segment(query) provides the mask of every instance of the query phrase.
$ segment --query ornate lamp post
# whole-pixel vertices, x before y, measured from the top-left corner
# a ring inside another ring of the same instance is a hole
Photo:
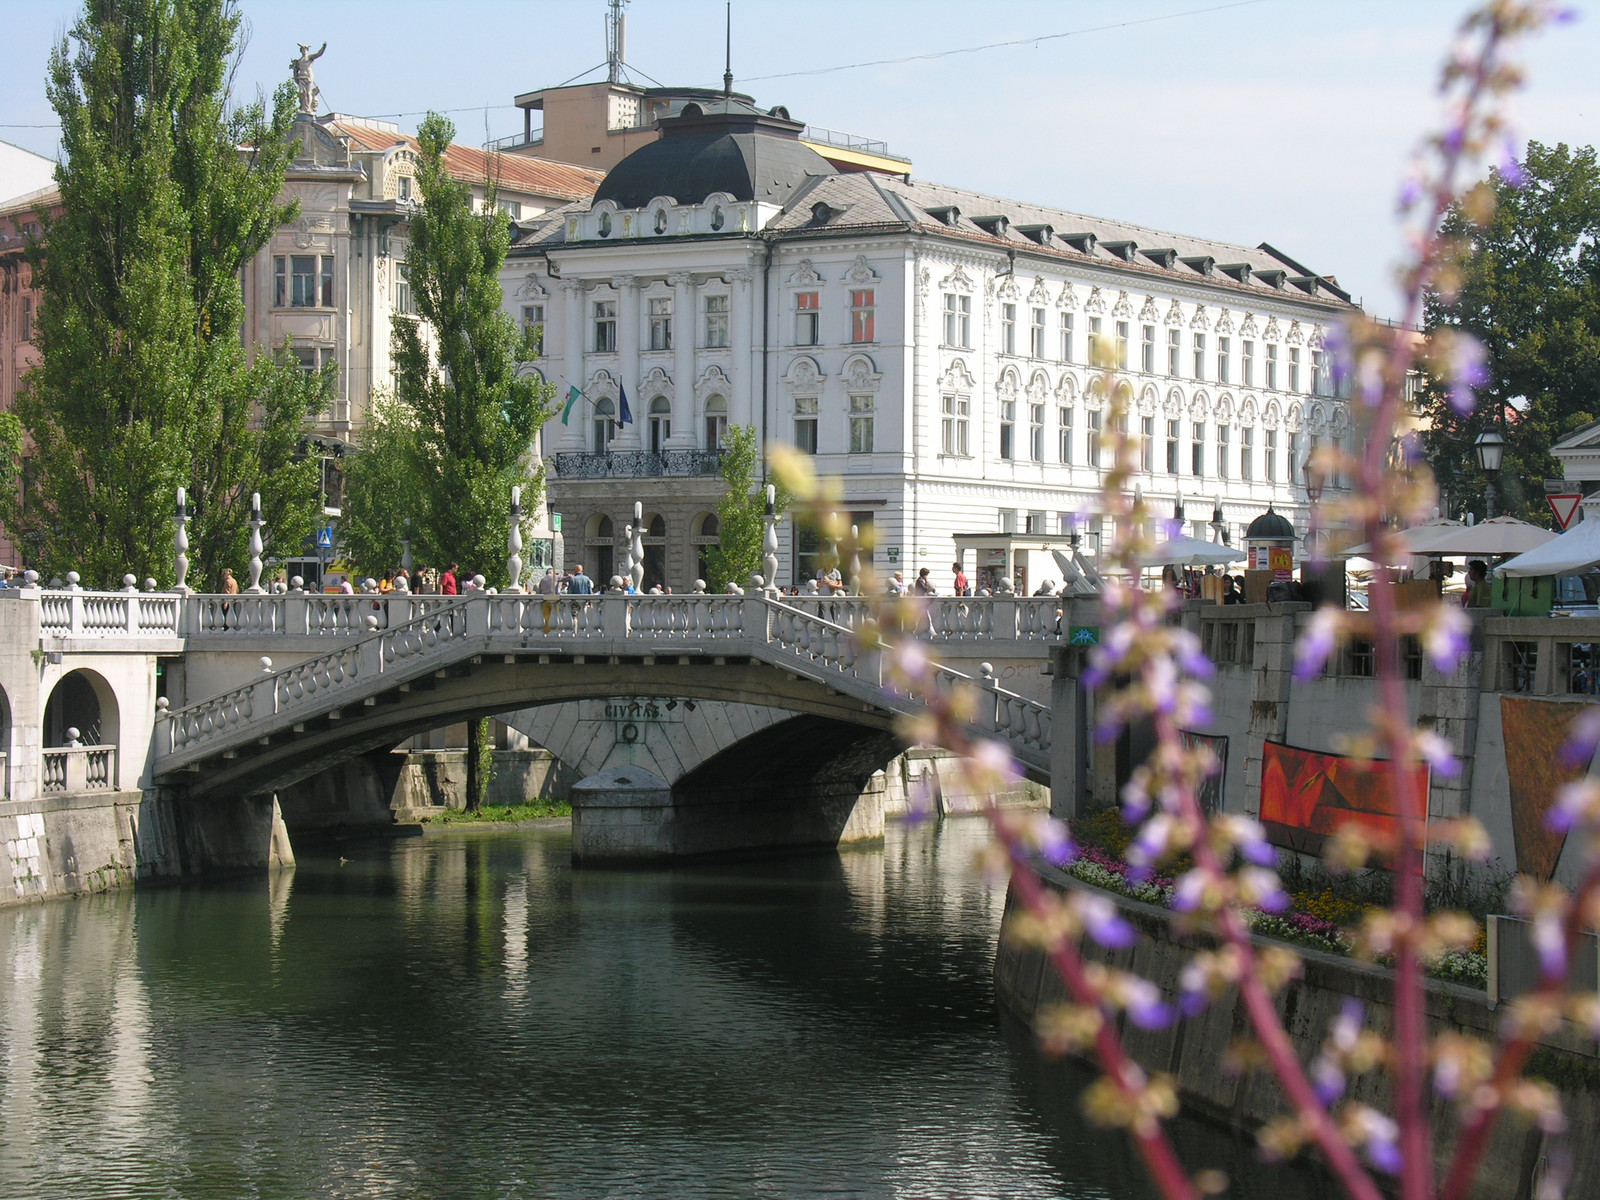
[[[1227,529],[1221,506],[1221,498],[1219,494],[1215,500],[1212,517],[1209,525],[1213,532],[1215,543],[1223,545],[1228,545]]]
[[[1487,477],[1485,497],[1486,519],[1492,519],[1495,515],[1495,480],[1501,468],[1506,439],[1497,431],[1490,428],[1479,435],[1474,443],[1478,464]]]

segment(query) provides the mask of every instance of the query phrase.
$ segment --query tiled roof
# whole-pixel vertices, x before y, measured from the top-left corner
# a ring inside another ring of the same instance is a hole
[[[575,200],[592,195],[605,175],[602,171],[536,158],[486,151],[453,143],[445,153],[445,166],[454,178],[472,183],[485,183],[493,175],[502,189],[567,200]],[[419,149],[417,139],[411,135],[393,133],[354,123],[329,121],[328,126],[363,150],[382,151],[402,142],[415,152]]]

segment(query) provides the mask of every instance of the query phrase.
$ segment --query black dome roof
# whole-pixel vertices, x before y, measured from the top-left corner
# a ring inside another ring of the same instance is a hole
[[[1294,528],[1288,520],[1274,511],[1270,504],[1267,512],[1256,518],[1246,529],[1244,537],[1248,540],[1293,540],[1296,536]]]
[[[624,158],[606,176],[595,194],[595,201],[612,200],[619,208],[638,209],[660,196],[671,196],[681,204],[699,204],[714,192],[725,192],[737,200],[783,204],[809,177],[833,174],[835,169],[815,151],[798,140],[802,125],[776,113],[767,113],[729,97],[702,105],[687,105],[679,116],[659,120],[661,137]]]

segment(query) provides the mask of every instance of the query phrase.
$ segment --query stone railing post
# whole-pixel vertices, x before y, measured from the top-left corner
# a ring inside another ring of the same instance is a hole
[[[83,596],[81,592],[74,591],[68,594],[69,612],[69,635],[74,636],[81,636],[85,633],[84,619]]]
[[[289,636],[307,636],[310,632],[310,596],[303,592],[290,592],[283,596],[283,632]]]
[[[469,637],[487,638],[489,633],[489,598],[485,595],[476,595],[465,601],[466,632]]]
[[[621,641],[628,637],[629,601],[622,596],[613,593],[595,597],[595,601],[600,605],[602,635],[607,639]]]
[[[70,793],[84,791],[87,784],[87,757],[81,745],[79,729],[70,726],[66,731],[66,752],[64,756],[65,790]]]
[[[773,615],[773,607],[767,599],[759,594],[753,592],[745,595],[740,603],[740,616],[742,627],[742,636],[753,645],[768,645],[774,640],[772,627]]]
[[[1019,602],[1014,595],[1007,594],[1003,596],[997,595],[990,601],[992,620],[991,636],[1001,641],[1014,641],[1020,639],[1019,614]]]

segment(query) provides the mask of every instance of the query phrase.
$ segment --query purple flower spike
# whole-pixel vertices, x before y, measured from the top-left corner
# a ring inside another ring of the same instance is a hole
[[[1398,201],[1400,211],[1409,211],[1422,197],[1423,190],[1420,180],[1414,177],[1406,180],[1402,187]]]
[[[1161,1001],[1159,991],[1154,985],[1143,979],[1129,978],[1124,981],[1124,1006],[1130,1021],[1138,1028],[1148,1030],[1163,1028],[1172,1022],[1174,1015],[1173,1010]]]
[[[1200,905],[1207,881],[1206,873],[1200,868],[1195,868],[1179,877],[1169,902],[1172,909],[1179,912],[1192,912]]]
[[[1456,778],[1460,773],[1460,765],[1453,753],[1449,742],[1437,733],[1425,730],[1418,733],[1416,737],[1416,745],[1419,755],[1430,767],[1435,774],[1445,778]]]
[[[1102,946],[1111,949],[1122,949],[1134,945],[1139,937],[1134,927],[1121,917],[1115,906],[1108,897],[1086,893],[1078,893],[1075,909],[1090,936]]]
[[[1424,649],[1431,662],[1442,673],[1450,673],[1470,649],[1471,620],[1463,609],[1451,606],[1443,606],[1436,610],[1434,618],[1423,632]]]
[[[1303,680],[1312,678],[1320,672],[1337,644],[1338,630],[1341,619],[1340,610],[1330,607],[1321,607],[1314,613],[1304,634],[1295,646],[1294,679]]]
[[[1519,190],[1527,185],[1528,176],[1523,164],[1516,158],[1516,146],[1512,138],[1507,136],[1502,143],[1502,156],[1496,170],[1501,180],[1509,187]]]
[[[1077,851],[1064,822],[1049,817],[1045,817],[1035,823],[1034,834],[1040,856],[1053,865],[1059,867],[1065,867],[1077,857]]]
[[[1319,1098],[1325,1106],[1331,1107],[1344,1093],[1346,1082],[1346,1076],[1330,1058],[1319,1056],[1312,1065],[1311,1070],[1313,1086]]]
[[[1545,977],[1552,978],[1559,976],[1566,969],[1567,957],[1566,941],[1559,912],[1547,911],[1536,915],[1533,923],[1532,940],[1539,955],[1542,971]]]
[[[1469,416],[1476,405],[1476,389],[1488,383],[1489,377],[1486,362],[1486,353],[1481,342],[1469,334],[1458,333],[1453,340],[1450,368],[1449,399],[1452,409],[1460,416]]]
[[[1557,789],[1553,804],[1546,814],[1545,825],[1554,832],[1566,833],[1592,820],[1596,806],[1596,785],[1590,778],[1585,777],[1562,785]]]
[[[1560,763],[1567,768],[1587,766],[1600,748],[1600,707],[1587,709],[1571,723],[1567,739],[1560,750]]]
[[[1382,1137],[1374,1133],[1367,1141],[1365,1148],[1368,1159],[1380,1170],[1392,1175],[1398,1175],[1402,1162],[1400,1153],[1394,1137]]]

